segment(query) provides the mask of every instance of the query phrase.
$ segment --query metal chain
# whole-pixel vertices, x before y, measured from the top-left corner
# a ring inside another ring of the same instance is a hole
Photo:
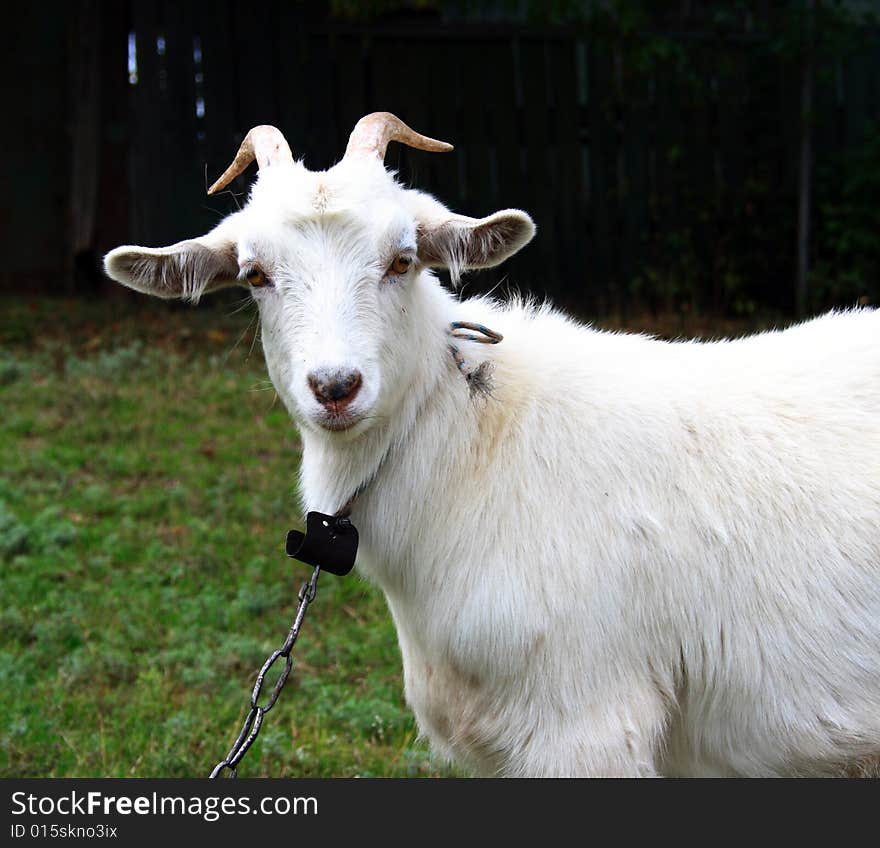
[[[295,643],[308,606],[315,599],[317,582],[321,570],[318,565],[314,570],[309,581],[303,584],[297,596],[300,602],[296,615],[282,647],[272,652],[263,665],[257,677],[250,701],[250,709],[239,734],[226,757],[216,764],[209,777],[217,778],[224,769],[229,769],[231,778],[237,777],[237,766],[257,738],[261,727],[264,715],[273,707],[286,682],[293,665],[290,654]],[[285,664],[264,706],[258,703],[266,675],[272,667],[280,658],[284,658]]]

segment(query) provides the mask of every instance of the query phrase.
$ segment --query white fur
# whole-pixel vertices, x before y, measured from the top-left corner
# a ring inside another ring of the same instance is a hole
[[[478,299],[458,301],[420,264],[400,281],[383,277],[390,259],[458,220],[428,196],[402,189],[377,163],[342,163],[327,173],[309,173],[300,164],[261,174],[248,208],[223,224],[241,265],[259,259],[276,288],[256,291],[269,376],[303,432],[302,495],[306,509],[333,512],[367,479],[352,516],[361,536],[358,569],[383,589],[398,630],[408,701],[436,750],[484,775],[825,775],[875,767],[880,761],[880,313],[867,310],[831,314],[790,329],[735,341],[666,343],[643,336],[596,331],[545,307]],[[305,378],[311,368],[328,365],[358,368],[364,376],[355,426],[341,433],[324,430]],[[448,325],[453,320],[478,321],[505,335],[501,345],[458,344],[468,362],[492,361],[494,392],[474,398],[448,352]],[[108,273],[132,286],[150,289],[131,269],[148,254],[122,247],[108,256]],[[458,231],[455,262],[476,248]],[[512,235],[501,259],[531,235]]]

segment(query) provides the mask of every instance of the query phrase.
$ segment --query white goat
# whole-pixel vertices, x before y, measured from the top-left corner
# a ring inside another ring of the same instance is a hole
[[[360,571],[382,588],[398,629],[408,702],[437,751],[486,775],[835,775],[880,771],[880,313],[864,309],[830,314],[793,328],[734,341],[674,343],[590,329],[549,308],[477,298],[460,301],[439,285],[429,268],[442,265],[458,272],[497,264],[529,242],[535,228],[526,213],[511,209],[477,220],[452,214],[434,198],[400,186],[382,164],[388,140],[439,151],[450,147],[417,134],[385,112],[361,120],[341,162],[325,172],[308,172],[273,127],[255,128],[215,190],[257,159],[261,169],[247,205],[204,237],[160,249],[121,246],[106,257],[107,274],[132,288],[163,297],[195,297],[218,286],[249,283],[261,315],[263,345],[270,377],[303,434],[301,488],[305,508],[332,514],[358,492],[351,517],[361,534]],[[478,322],[504,334],[495,348],[460,340],[458,363],[449,354],[452,321]],[[459,373],[485,361],[492,377],[489,394],[473,391]]]

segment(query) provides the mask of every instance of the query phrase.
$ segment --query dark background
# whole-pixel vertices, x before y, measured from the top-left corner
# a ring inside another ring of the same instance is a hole
[[[0,292],[131,298],[99,274],[101,254],[120,243],[165,244],[202,233],[236,205],[230,194],[208,199],[204,191],[232,157],[245,131],[257,123],[275,123],[312,170],[337,162],[356,119],[373,110],[390,110],[426,134],[454,142],[455,154],[437,156],[392,146],[386,162],[408,183],[434,193],[456,211],[479,216],[509,205],[529,210],[540,227],[535,242],[502,270],[474,277],[469,290],[489,289],[501,278],[587,316],[687,310],[720,316],[789,315],[880,299],[880,36],[877,2],[725,0],[721,2],[397,2],[169,2],[80,0],[63,4],[17,4],[6,11],[4,177],[0,216],[4,253]],[[241,197],[251,171],[233,186]]]

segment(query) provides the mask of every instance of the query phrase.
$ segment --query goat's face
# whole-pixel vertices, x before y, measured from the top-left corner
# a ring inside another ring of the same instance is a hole
[[[447,266],[455,277],[463,269],[494,266],[528,242],[535,230],[527,214],[509,209],[480,220],[454,215],[428,195],[401,187],[377,157],[347,157],[327,172],[311,172],[291,159],[262,168],[247,205],[205,236],[160,249],[121,247],[109,253],[104,263],[109,276],[133,288],[160,296],[196,298],[206,291],[235,283],[249,287],[259,308],[266,361],[273,384],[301,426],[344,440],[357,437],[376,422],[390,418],[413,381],[419,363],[414,355],[427,319],[425,288],[438,285],[429,268]]]
[[[253,296],[260,310],[263,346],[270,375],[279,394],[302,426],[327,431],[339,439],[354,438],[377,422],[392,416],[417,364],[413,352],[418,349],[419,287],[436,285],[419,256],[419,227],[412,201],[425,200],[401,188],[378,162],[344,163],[324,173],[312,173],[301,167],[268,171],[257,183],[241,219],[237,242],[237,262],[246,280],[251,273]]]

